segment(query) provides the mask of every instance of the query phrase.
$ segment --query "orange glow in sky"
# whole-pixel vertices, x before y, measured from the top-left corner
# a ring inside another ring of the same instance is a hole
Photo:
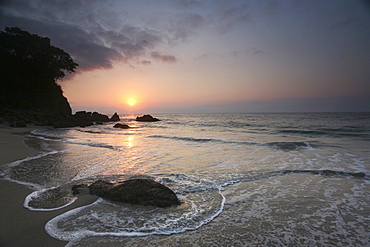
[[[17,26],[26,31],[50,38],[53,45],[66,51],[79,65],[75,73],[59,82],[74,112],[83,110],[100,112],[104,114],[121,113],[189,113],[327,111],[369,111],[370,101],[369,64],[370,56],[369,13],[362,1],[313,0],[309,1],[247,1],[243,0],[223,1],[172,1],[169,5],[167,0],[147,1],[140,0],[132,1],[113,0],[108,3],[99,0],[94,4],[77,4],[73,1],[68,1],[68,8],[56,9],[53,1],[35,2],[33,8],[26,8],[8,1],[0,6],[0,31],[6,27]],[[55,15],[58,19],[58,31],[53,25]],[[78,13],[83,13],[90,18],[81,17]],[[77,11],[66,11],[73,8]]]

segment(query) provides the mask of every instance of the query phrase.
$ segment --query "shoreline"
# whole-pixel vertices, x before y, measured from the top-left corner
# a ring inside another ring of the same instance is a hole
[[[31,211],[23,207],[23,203],[26,196],[33,192],[33,190],[23,185],[0,178],[0,212],[1,221],[0,222],[0,246],[4,247],[11,246],[25,246],[30,247],[35,246],[65,246],[68,242],[55,239],[49,236],[44,229],[46,223],[53,218],[74,208],[89,204],[95,201],[96,197],[88,195],[81,195],[73,204],[61,209],[53,211]],[[0,159],[0,166],[37,154],[37,151],[29,148],[24,144],[25,137],[16,134],[19,133],[26,133],[38,128],[49,128],[47,127],[40,127],[12,128],[2,124],[0,127],[0,148],[1,152]]]

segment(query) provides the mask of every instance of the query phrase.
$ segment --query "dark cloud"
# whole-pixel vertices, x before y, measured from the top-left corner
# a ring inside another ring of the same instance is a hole
[[[140,62],[140,64],[145,65],[151,65],[151,61],[145,60],[144,60]]]
[[[176,58],[174,56],[168,55],[162,55],[156,52],[152,52],[151,55],[152,58],[159,61],[166,63],[176,63]]]
[[[162,62],[172,63],[176,61],[175,57],[167,55],[161,55],[151,52],[166,39],[166,35],[162,33],[142,27],[126,24],[116,20],[123,18],[111,10],[107,10],[102,2],[90,1],[31,1],[15,0],[13,1],[6,1],[0,4],[0,29],[16,26],[24,30],[43,36],[49,37],[54,45],[61,48],[70,54],[79,65],[79,70],[110,69],[115,61],[122,61],[128,64],[132,61],[140,61],[148,56]],[[196,21],[189,22],[190,27],[196,25]],[[146,65],[149,63],[141,63]]]
[[[9,17],[4,20],[2,17],[0,20],[0,25],[4,27],[9,26],[16,26],[22,29],[42,36],[46,36],[50,38],[53,45],[61,48],[70,54],[78,65],[80,70],[90,70],[103,68],[106,69],[112,68],[112,64],[114,61],[122,59],[122,55],[116,50],[101,44],[95,35],[87,32],[79,27],[70,25],[69,24],[45,22],[37,20],[33,20],[20,17]]]

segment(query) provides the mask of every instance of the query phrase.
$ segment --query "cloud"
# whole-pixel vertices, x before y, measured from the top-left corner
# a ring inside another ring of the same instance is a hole
[[[0,29],[17,26],[24,30],[43,36],[49,37],[53,45],[63,49],[70,54],[74,61],[80,65],[77,71],[86,71],[98,69],[109,69],[113,67],[115,61],[119,61],[124,62],[130,65],[132,61],[138,63],[142,60],[146,60],[148,56],[162,62],[171,63],[176,61],[175,57],[167,55],[160,55],[153,51],[157,50],[157,46],[161,44],[168,38],[165,33],[134,24],[123,23],[119,14],[110,8],[105,8],[104,2],[94,2],[72,1],[68,1],[62,4],[60,1],[48,1],[44,2],[36,1],[31,1],[16,0],[12,1],[7,1],[0,5]],[[140,64],[148,65],[149,61]],[[197,24],[191,23],[191,27]]]
[[[0,25],[4,27],[7,26],[16,26],[22,29],[42,36],[46,36],[50,38],[53,45],[63,49],[71,55],[75,62],[79,64],[79,70],[107,69],[112,68],[112,64],[114,61],[122,59],[122,55],[115,50],[100,43],[96,36],[76,26],[60,23],[53,23],[19,17],[8,17],[6,20],[0,19]]]
[[[162,32],[166,34],[167,42],[173,45],[176,45],[180,43],[187,42],[191,36],[196,34],[202,27],[204,27],[207,21],[202,15],[195,13],[190,13],[176,12],[175,14],[173,13],[169,14],[157,15],[151,18],[147,21],[146,25],[157,29],[162,30]]]
[[[174,56],[168,55],[161,55],[157,52],[152,52],[151,55],[152,58],[156,60],[160,61],[164,63],[176,63],[176,58]]]
[[[142,65],[151,65],[151,61],[145,60],[144,60],[140,62]]]

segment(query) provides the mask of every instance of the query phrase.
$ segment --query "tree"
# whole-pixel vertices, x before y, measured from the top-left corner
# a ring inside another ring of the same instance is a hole
[[[31,34],[16,27],[6,27],[5,31],[0,31],[0,84],[1,88],[0,93],[0,107],[6,108],[27,109],[44,109],[53,110],[54,107],[58,107],[56,101],[58,97],[63,97],[61,87],[55,83],[65,77],[66,73],[74,73],[78,65],[73,60],[68,53],[59,48],[52,46],[48,37],[41,37],[35,34]]]

